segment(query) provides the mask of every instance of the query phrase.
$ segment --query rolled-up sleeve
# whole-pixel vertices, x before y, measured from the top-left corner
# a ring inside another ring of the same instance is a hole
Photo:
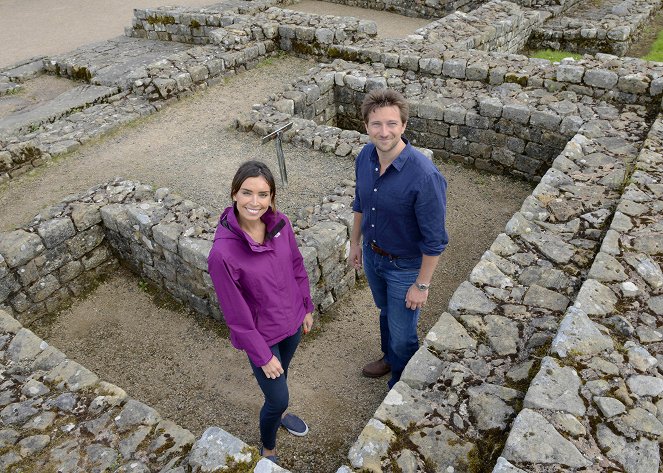
[[[224,318],[234,340],[236,348],[245,350],[251,361],[257,366],[262,366],[268,363],[273,355],[269,347],[255,325],[252,314],[239,288],[238,281],[233,276],[231,269],[219,254],[212,252],[208,259],[208,269],[220,303]]]
[[[431,173],[426,178],[422,184],[417,196],[415,204],[415,214],[420,231],[422,235],[422,239],[419,243],[419,247],[423,255],[434,256],[440,255],[448,245],[449,239],[446,229],[446,197],[447,183],[444,177],[439,173]]]

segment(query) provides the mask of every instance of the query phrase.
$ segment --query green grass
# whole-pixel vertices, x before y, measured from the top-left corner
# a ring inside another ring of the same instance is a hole
[[[530,57],[550,60],[552,62],[558,62],[567,57],[571,57],[577,60],[581,58],[582,55],[565,51],[559,51],[548,49],[544,50],[538,50],[531,53]]]
[[[656,39],[650,48],[649,53],[644,56],[643,55],[643,59],[651,61],[663,62],[663,30],[658,32]]]

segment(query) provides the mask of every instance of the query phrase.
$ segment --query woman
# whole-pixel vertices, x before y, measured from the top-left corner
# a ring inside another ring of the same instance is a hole
[[[308,277],[290,223],[285,215],[275,210],[275,180],[266,164],[256,161],[248,161],[241,165],[234,176],[231,188],[232,206],[225,209],[220,218],[213,245],[208,258],[208,267],[234,347],[246,351],[254,374],[266,400],[260,412],[261,454],[276,463],[276,436],[279,426],[283,426],[292,434],[302,436],[308,432],[308,427],[304,421],[292,414],[283,415],[288,406],[289,398],[287,383],[288,367],[303,333],[308,333],[312,328],[314,307],[311,300]]]

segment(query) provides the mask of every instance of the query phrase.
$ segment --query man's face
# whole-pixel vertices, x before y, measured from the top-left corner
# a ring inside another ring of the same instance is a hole
[[[402,143],[401,137],[405,130],[406,124],[401,121],[400,113],[397,106],[388,106],[379,108],[369,114],[368,121],[365,125],[369,138],[379,151],[383,153],[389,153]]]

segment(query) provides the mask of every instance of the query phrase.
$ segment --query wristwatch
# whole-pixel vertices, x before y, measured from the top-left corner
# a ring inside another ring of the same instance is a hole
[[[419,283],[415,282],[414,285],[421,291],[425,291],[429,289],[430,288],[430,284]]]

